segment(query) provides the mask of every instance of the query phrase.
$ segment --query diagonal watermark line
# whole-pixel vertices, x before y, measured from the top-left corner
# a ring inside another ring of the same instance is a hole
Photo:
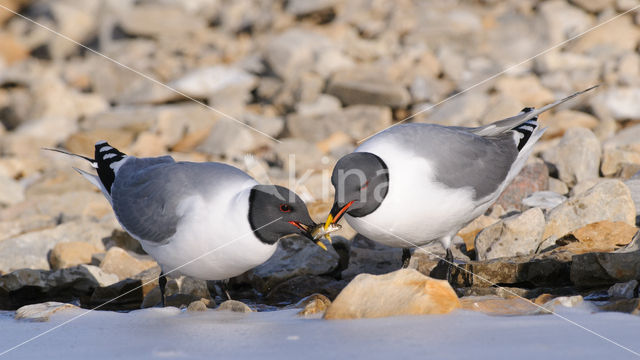
[[[376,132],[356,142],[359,144],[368,139],[380,133],[381,132],[407,121],[420,114],[428,111],[448,101],[473,89],[504,74],[505,73],[553,50],[566,44],[615,20],[631,12],[640,8],[640,4],[630,9],[588,29],[543,51],[535,55],[505,69],[457,93],[446,98],[415,113],[394,124]]]
[[[47,334],[98,309],[108,304],[141,288],[150,283],[154,282],[157,279],[152,279],[136,287],[105,302],[55,326],[12,347],[0,353],[0,357],[22,346]],[[280,217],[266,224],[261,226],[250,232],[240,236],[222,245],[204,253],[193,259],[163,274],[165,276],[174,272],[204,257],[209,255],[218,250],[228,246],[237,241],[283,218]]]
[[[422,251],[427,254],[435,257],[450,265],[454,266],[458,269],[463,271],[481,280],[506,292],[531,304],[537,307],[547,313],[549,313],[598,337],[640,358],[640,353],[637,352],[627,347],[588,328],[553,311],[531,301],[504,287],[500,286],[484,277],[476,274],[464,268],[460,267],[456,264],[447,260],[436,254],[430,252],[414,243],[400,237],[377,225],[367,221],[362,218],[358,218],[367,224],[380,230],[406,243],[420,251]]]
[[[150,76],[128,66],[118,61],[75,40],[30,18],[12,10],[1,4],[0,7],[9,12],[42,28],[66,40],[71,42],[80,47],[114,63],[150,81],[165,88],[214,112],[222,116],[246,127],[276,142],[280,143],[281,141],[237,119],[194,98]]]

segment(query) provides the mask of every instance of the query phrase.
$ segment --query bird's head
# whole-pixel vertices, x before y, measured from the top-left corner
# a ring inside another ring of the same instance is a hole
[[[339,160],[334,168],[331,179],[335,192],[334,204],[325,223],[325,228],[339,221],[345,213],[355,217],[361,217],[369,214],[378,208],[388,192],[389,174],[387,166],[381,158],[371,153],[363,152],[354,152],[343,157]]]
[[[258,238],[263,242],[269,244],[274,244],[281,238],[288,235],[299,234],[315,242],[311,233],[317,225],[311,219],[306,206],[300,197],[290,190],[281,186],[271,185],[256,185],[251,190],[249,200],[249,221],[252,229]],[[320,246],[326,249],[324,245],[318,244]]]

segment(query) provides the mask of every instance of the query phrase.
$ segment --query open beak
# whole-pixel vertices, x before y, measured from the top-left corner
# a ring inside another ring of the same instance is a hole
[[[338,222],[346,212],[350,206],[355,202],[353,200],[348,203],[342,207],[339,207],[337,202],[335,203],[334,204],[330,212],[324,225],[324,229],[327,230],[331,224],[334,224]]]
[[[302,223],[295,221],[288,221],[288,222],[302,231],[303,235],[313,241],[320,247],[324,250],[327,251],[327,247],[326,246],[321,240],[317,240],[314,238],[314,234],[312,234],[313,230],[319,226],[320,225],[315,225],[310,227]]]

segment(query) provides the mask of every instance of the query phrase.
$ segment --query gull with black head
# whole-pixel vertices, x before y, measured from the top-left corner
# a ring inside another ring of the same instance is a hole
[[[170,271],[204,280],[222,280],[239,275],[265,262],[275,252],[278,240],[286,235],[299,234],[316,243],[313,234],[317,227],[310,217],[305,203],[293,192],[281,186],[259,184],[249,175],[233,166],[214,162],[177,162],[170,156],[143,158],[125,155],[103,140],[95,144],[94,159],[56,149],[50,149],[87,160],[98,171],[96,175],[77,169],[86,179],[99,188],[110,203],[120,224],[163,268],[159,279],[163,306],[166,281],[164,273]],[[324,247],[321,241],[317,241],[318,245]]]
[[[450,282],[453,262],[451,243],[457,232],[489,208],[522,168],[544,131],[537,122],[538,115],[595,87],[595,86],[538,109],[526,108],[515,116],[480,127],[453,127],[419,123],[402,124],[391,127],[367,139],[352,153],[341,158],[334,168],[331,180],[335,190],[335,201],[325,223],[327,227],[338,222],[343,217],[357,231],[368,238],[389,246],[403,248],[403,267],[407,267],[410,256],[410,248],[438,241],[446,249],[447,278]]]

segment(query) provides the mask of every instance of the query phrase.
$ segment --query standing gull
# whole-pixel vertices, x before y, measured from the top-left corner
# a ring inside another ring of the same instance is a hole
[[[447,278],[450,282],[453,257],[450,247],[452,239],[460,229],[485,212],[520,171],[543,133],[537,122],[537,115],[596,87],[595,86],[538,109],[525,108],[517,115],[485,126],[473,128],[414,123],[394,126],[375,135],[364,142],[352,153],[341,158],[334,168],[331,180],[335,190],[335,201],[324,226],[337,223],[343,216],[356,231],[373,240],[389,246],[403,248],[403,267],[407,267],[410,256],[409,248],[439,241],[446,251]]]
[[[314,224],[303,201],[289,189],[279,186],[259,184],[246,173],[230,165],[212,162],[201,163],[177,162],[171,157],[140,158],[125,155],[104,141],[96,142],[94,159],[54,149],[49,149],[85,159],[97,170],[97,176],[76,168],[86,179],[99,188],[110,203],[120,224],[163,267],[159,279],[163,306],[166,281],[164,273],[171,271],[203,280],[222,280],[239,275],[265,262],[275,252],[278,240],[285,235],[301,234],[313,241]]]

